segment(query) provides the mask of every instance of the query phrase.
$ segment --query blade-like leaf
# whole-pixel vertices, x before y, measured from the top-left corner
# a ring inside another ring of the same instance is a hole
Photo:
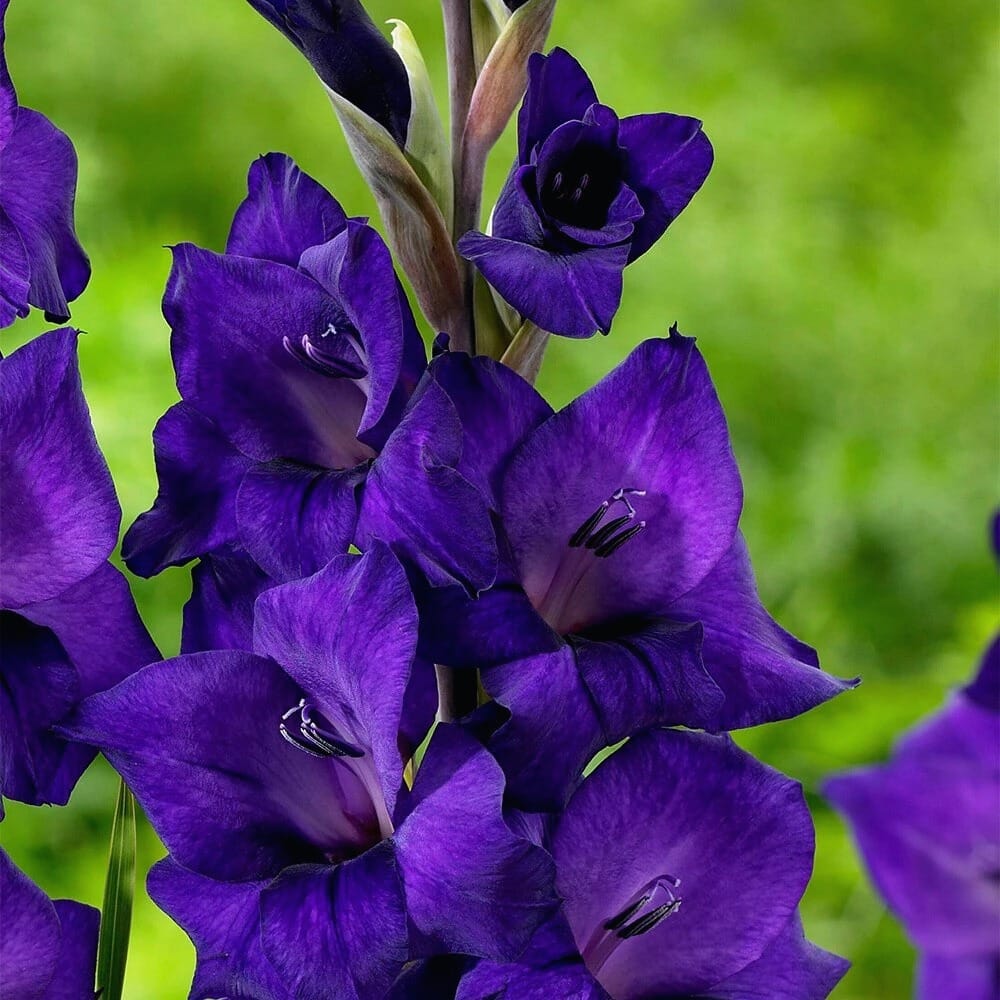
[[[109,857],[98,946],[97,973],[97,989],[101,1000],[120,1000],[122,995],[130,932],[135,880],[136,856],[136,822],[135,801],[131,792],[122,780],[118,793],[112,826]]]

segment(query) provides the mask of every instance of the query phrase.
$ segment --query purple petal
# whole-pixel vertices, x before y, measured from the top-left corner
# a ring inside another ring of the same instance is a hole
[[[462,452],[462,429],[456,408],[434,379],[427,377],[413,396],[408,412],[368,474],[364,492],[356,543],[364,549],[377,539],[391,545],[420,568],[434,586],[458,583],[475,595],[493,584],[497,571],[496,537],[485,496],[457,470]]]
[[[296,267],[304,250],[327,242],[343,230],[348,222],[344,211],[331,194],[310,176],[299,169],[292,159],[284,154],[270,153],[260,157],[251,165],[248,176],[248,195],[235,214],[226,247],[226,253],[269,260]]]
[[[549,1000],[556,997],[566,1000],[610,1000],[609,996],[586,968],[563,917],[559,915],[542,926],[535,935],[517,963],[503,964],[481,961],[462,978],[456,1000]]]
[[[16,318],[25,316],[29,313],[28,298],[30,283],[30,265],[24,244],[16,227],[0,205],[0,328],[8,326],[14,322]]]
[[[557,865],[557,886],[569,924],[589,968],[612,996],[626,998],[699,994],[758,959],[791,919],[808,881],[813,861],[813,826],[799,785],[761,764],[726,739],[667,730],[651,730],[635,738],[600,765],[575,794],[555,832],[553,850]],[[623,928],[622,914],[646,915],[645,907],[665,905],[670,896],[683,901],[652,927],[624,936],[606,925],[616,919]],[[671,892],[650,886],[674,884]]]
[[[308,865],[286,869],[261,895],[263,949],[292,996],[321,1000],[358,1000],[384,996],[408,959],[404,898],[390,842],[385,842],[352,860],[333,866]]]
[[[268,590],[258,601],[255,612],[254,649],[276,660],[308,693],[342,738],[364,750],[371,757],[387,810],[391,814],[402,778],[399,733],[404,699],[416,651],[417,613],[403,569],[389,549],[378,543],[363,556],[336,556],[325,569],[310,578]]]
[[[57,974],[53,979],[44,995],[44,1000],[76,1000],[92,997],[95,980],[100,913],[96,908],[70,900],[55,900],[53,904],[60,923],[61,934],[59,955],[56,961]]]
[[[501,515],[518,563],[520,578],[535,607],[562,635],[622,618],[661,613],[669,603],[697,586],[731,546],[742,504],[742,488],[723,413],[703,359],[691,340],[674,332],[669,338],[645,341],[612,373],[536,430],[512,457],[504,476]],[[643,530],[602,559],[584,544],[574,547],[569,543],[601,516],[600,532],[626,514],[630,506],[636,515],[624,528]]]
[[[53,598],[21,609],[20,614],[2,613],[4,619],[2,716],[4,729],[0,791],[6,796],[35,804],[65,804],[75,784],[96,753],[79,743],[68,743],[51,728],[63,720],[81,698],[106,689],[159,656],[139,618],[126,581],[118,571],[106,562],[87,578]]]
[[[800,918],[797,913],[759,959],[709,990],[707,996],[714,1000],[826,1000],[848,969],[851,963],[814,945],[805,938]]]
[[[174,248],[174,263],[162,307],[173,331],[172,350],[180,393],[187,402],[218,425],[237,449],[261,462],[280,457],[328,468],[350,468],[371,457],[373,452],[357,440],[356,434],[366,403],[364,392],[354,381],[313,370],[287,350],[284,343],[297,344],[304,336],[320,339],[342,319],[337,303],[311,278],[282,264],[241,257],[218,255],[185,243]]]
[[[126,533],[122,548],[123,556],[130,570],[140,576],[149,577],[172,565],[180,565],[198,556],[213,552],[236,538],[235,498],[242,478],[254,462],[233,447],[217,425],[183,401],[171,407],[159,420],[153,432],[154,450],[159,488],[153,507],[139,516]]]
[[[923,955],[919,962],[914,997],[918,1000],[941,1000],[948,997],[964,1000],[994,1000],[1000,992],[1000,960],[994,950],[993,954],[954,957],[931,953]]]
[[[704,630],[702,653],[705,666],[726,697],[715,720],[706,720],[705,729],[731,730],[794,717],[857,685],[859,680],[841,680],[819,669],[815,651],[782,629],[760,604],[745,541],[738,532],[729,551],[697,587],[670,606],[669,617],[700,622]]]
[[[364,784],[344,758],[313,756],[286,741],[278,730],[284,714],[302,700],[302,690],[272,662],[248,653],[224,651],[183,656],[146,667],[111,690],[86,700],[65,730],[70,736],[99,747],[132,788],[163,841],[179,863],[202,874],[228,880],[270,877],[288,865],[353,855],[381,838],[378,815]]]
[[[463,953],[509,962],[521,952],[538,926],[551,915],[557,905],[552,886],[552,860],[545,851],[511,832],[502,817],[504,776],[496,762],[469,734],[444,723],[437,728],[417,773],[411,800],[402,803],[408,811],[396,830],[395,841],[411,929],[411,946],[418,954]]]
[[[78,674],[81,698],[110,688],[138,669],[160,658],[159,654],[139,616],[126,579],[119,570],[105,562],[88,577],[51,599],[21,609],[20,613],[36,624],[52,630],[71,660]]]
[[[79,678],[63,648],[51,631],[34,625],[19,615],[4,611],[0,616],[3,626],[3,658],[0,697],[0,795],[33,804],[65,804],[76,782],[95,755],[91,749],[70,744],[52,732],[52,726],[63,719],[79,700],[80,688]]]
[[[0,510],[1,545],[0,607],[15,608],[50,597],[90,574],[109,555],[117,540],[120,511],[106,463],[98,448],[81,386],[76,352],[77,333],[69,328],[42,335],[0,361],[0,478],[5,492]]]
[[[21,106],[17,111],[11,135],[0,153],[0,204],[21,237],[30,267],[29,303],[45,311],[51,322],[65,322],[69,317],[68,302],[78,297],[89,282],[90,265],[74,231],[73,214],[77,175],[77,157],[69,138],[40,113]]]
[[[894,753],[900,759],[939,761],[951,759],[956,766],[963,766],[973,773],[987,775],[1000,770],[1000,760],[996,751],[1000,744],[1000,714],[982,706],[967,696],[966,690],[953,695],[941,709],[904,734],[896,743]]]
[[[285,982],[264,955],[260,938],[260,895],[267,885],[267,881],[233,882],[218,882],[187,870],[168,857],[152,867],[147,878],[147,890],[156,904],[185,930],[197,950],[197,962],[191,994],[198,997],[224,996],[265,1000],[294,1000]]]
[[[447,394],[454,406],[464,432],[462,451],[458,469],[490,499],[494,507],[498,506],[498,492],[503,470],[513,450],[537,427],[554,414],[552,409],[532,385],[507,366],[484,356],[471,357],[461,352],[449,352],[436,359],[428,372]]]
[[[353,219],[347,222],[345,232],[325,245],[312,248],[301,255],[301,268],[309,274],[341,304],[348,322],[359,334],[362,360],[368,373],[367,402],[358,430],[358,439],[378,451],[401,418],[407,399],[423,371],[426,361],[425,351],[408,302],[395,273],[390,252],[379,234],[370,226]]]
[[[489,744],[509,777],[510,792],[526,808],[542,810],[562,807],[596,752],[652,725],[684,725],[700,728],[717,713],[723,697],[702,664],[700,655],[701,629],[661,621],[610,641],[594,641],[576,638],[560,652],[483,672],[484,687],[513,715]]]
[[[984,708],[1000,715],[1000,634],[992,641],[984,654],[975,678],[965,689],[965,693],[971,701]]]
[[[358,515],[358,494],[365,478],[364,468],[341,471],[318,469],[280,461],[253,466],[240,485],[236,505],[240,542],[262,569],[277,581],[298,579],[316,572],[335,556],[346,552],[353,539]]]
[[[189,653],[226,649],[252,650],[254,604],[258,596],[275,583],[240,549],[228,549],[202,559],[192,570],[192,595],[184,608],[181,653]]]
[[[576,59],[563,49],[556,47],[547,55],[533,54],[528,61],[528,86],[518,121],[519,160],[523,164],[530,160],[532,150],[547,138],[549,134],[563,122],[582,119],[587,109],[597,101],[597,95],[587,75]]]
[[[563,253],[543,249],[520,242],[469,232],[457,243],[460,253],[474,264],[501,296],[523,316],[548,332],[576,338],[590,337],[598,331],[608,333],[622,296],[622,272],[627,262],[628,245],[591,248]]]
[[[13,864],[6,852],[0,849],[0,896],[3,900],[3,919],[0,924],[0,994],[6,1000],[40,1000],[47,995],[47,989],[53,978],[60,952],[60,922],[53,904],[37,886]]]
[[[673,220],[678,216],[701,186],[711,169],[714,153],[710,142],[701,130],[702,123],[697,119],[666,113],[630,116],[621,121],[619,141],[627,154],[624,158],[624,180],[637,196],[644,209],[643,217],[636,221],[631,243],[630,262],[645,253],[662,235]]]
[[[977,768],[960,758],[905,754],[889,765],[861,769],[834,777],[826,783],[824,794],[849,822],[875,885],[920,947],[948,955],[995,951],[1000,918],[1000,831],[997,826],[996,804],[1000,799],[1000,775],[995,764],[995,746],[990,761]]]
[[[537,180],[535,165],[514,166],[500,194],[492,215],[491,236],[543,248],[547,239],[547,229],[542,221],[540,209],[536,203]]]
[[[470,597],[462,586],[434,587],[421,580],[412,580],[420,614],[420,653],[433,661],[453,667],[485,668],[556,650],[562,647],[562,640],[539,616],[518,584],[506,575],[477,597]]]

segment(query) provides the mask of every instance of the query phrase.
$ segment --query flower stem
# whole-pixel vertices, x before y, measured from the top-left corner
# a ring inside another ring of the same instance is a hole
[[[529,320],[525,320],[501,358],[501,362],[516,371],[528,382],[534,384],[539,372],[550,336],[548,332],[541,329]]]

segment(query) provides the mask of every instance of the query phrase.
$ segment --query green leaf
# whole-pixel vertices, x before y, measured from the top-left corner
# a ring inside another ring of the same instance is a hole
[[[121,1000],[129,942],[135,882],[136,858],[136,822],[135,799],[123,780],[119,789],[112,825],[109,858],[102,911],[97,960],[97,989],[101,1000]]]

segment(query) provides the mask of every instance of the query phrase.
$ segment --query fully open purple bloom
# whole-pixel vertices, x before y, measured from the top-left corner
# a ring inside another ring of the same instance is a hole
[[[545,837],[556,861],[556,887],[563,902],[562,913],[542,928],[517,964],[480,963],[461,983],[458,1000],[533,1000],[555,996],[595,1000],[644,1000],[648,998],[716,998],[720,1000],[819,1000],[829,994],[848,964],[806,942],[796,910],[813,866],[813,830],[800,785],[754,760],[725,738],[654,729],[634,739],[603,763],[579,788]]]
[[[900,739],[890,762],[833,776],[824,787],[825,794],[850,824],[873,881],[921,953],[917,994],[923,1000],[953,995],[968,1000],[992,1000],[1000,991],[1000,638],[990,645],[973,682],[953,696],[945,707]]]
[[[411,111],[411,97],[406,69],[401,59],[372,21],[359,0],[249,0],[250,5],[287,37],[306,57],[323,83],[385,127],[401,147],[405,144]]]
[[[499,572],[494,586],[473,599],[459,586],[423,585],[416,575],[426,656],[455,667],[482,667],[485,687],[512,715],[491,743],[522,803],[543,810],[564,799],[594,752],[650,725],[682,725],[721,731],[798,715],[850,686],[818,670],[814,652],[778,626],[759,603],[745,544],[737,529],[743,494],[721,406],[695,342],[674,332],[669,338],[648,341],[596,386],[555,415],[529,384],[501,364],[460,354],[444,355],[432,363],[427,379],[451,403],[466,433],[456,470],[480,489],[498,524]],[[404,522],[406,492],[420,475],[416,465],[397,459],[390,440],[365,498],[359,537],[381,537],[418,564],[425,538]],[[453,520],[449,495],[440,492],[424,510],[424,525]]]
[[[76,1000],[93,997],[98,933],[100,913],[92,907],[70,900],[51,900],[22,872],[16,868],[7,854],[0,848],[0,898],[3,918],[0,922],[0,999],[9,1000]]]
[[[714,152],[697,119],[664,113],[619,118],[612,109],[599,103],[593,86],[577,60],[558,47],[547,56],[533,54],[528,66],[529,84],[518,122],[518,158],[494,210],[491,236],[473,232],[463,236],[458,247],[508,303],[542,329],[567,336],[589,337],[599,330],[607,334],[621,300],[623,269],[656,242],[701,186],[711,167]]]
[[[39,112],[20,106],[7,66],[5,21],[9,0],[0,0],[0,327],[9,325],[19,316],[27,316],[30,305],[43,310],[50,321],[60,323],[70,318],[68,303],[80,295],[90,278],[89,262],[75,235],[73,213],[77,175],[77,158],[70,139]]]
[[[153,433],[161,489],[152,510],[141,516],[127,534],[123,552],[131,569],[144,576],[233,544],[245,548],[266,572],[280,580],[308,575],[350,544],[356,520],[356,496],[368,466],[397,422],[425,363],[423,346],[387,249],[377,233],[362,221],[347,218],[333,197],[283,155],[269,154],[255,162],[249,172],[249,196],[236,213],[224,255],[183,244],[174,249],[174,265],[164,299],[164,312],[172,328],[172,352],[182,401],[167,412]]]
[[[0,509],[0,620],[3,638],[0,653],[0,795],[34,804],[63,804],[96,751],[57,736],[52,729],[83,697],[108,688],[158,655],[138,616],[124,577],[106,561],[115,544],[121,515],[110,474],[97,445],[79,378],[76,331],[65,329],[48,332],[0,361],[0,478],[4,497]]]
[[[364,557],[339,556],[314,577],[268,590],[257,600],[254,653],[232,650],[193,654],[147,668],[114,689],[82,705],[72,730],[79,738],[96,740],[135,792],[172,856],[151,874],[150,892],[189,932],[200,952],[194,995],[376,999],[386,993],[406,962],[442,952],[513,958],[553,907],[551,862],[545,852],[510,831],[502,818],[503,772],[480,745],[455,727],[438,727],[410,790],[403,785],[403,761],[414,748],[403,730],[408,694],[414,683],[434,683],[430,666],[416,661],[417,615],[403,569],[387,549],[375,545]]]

